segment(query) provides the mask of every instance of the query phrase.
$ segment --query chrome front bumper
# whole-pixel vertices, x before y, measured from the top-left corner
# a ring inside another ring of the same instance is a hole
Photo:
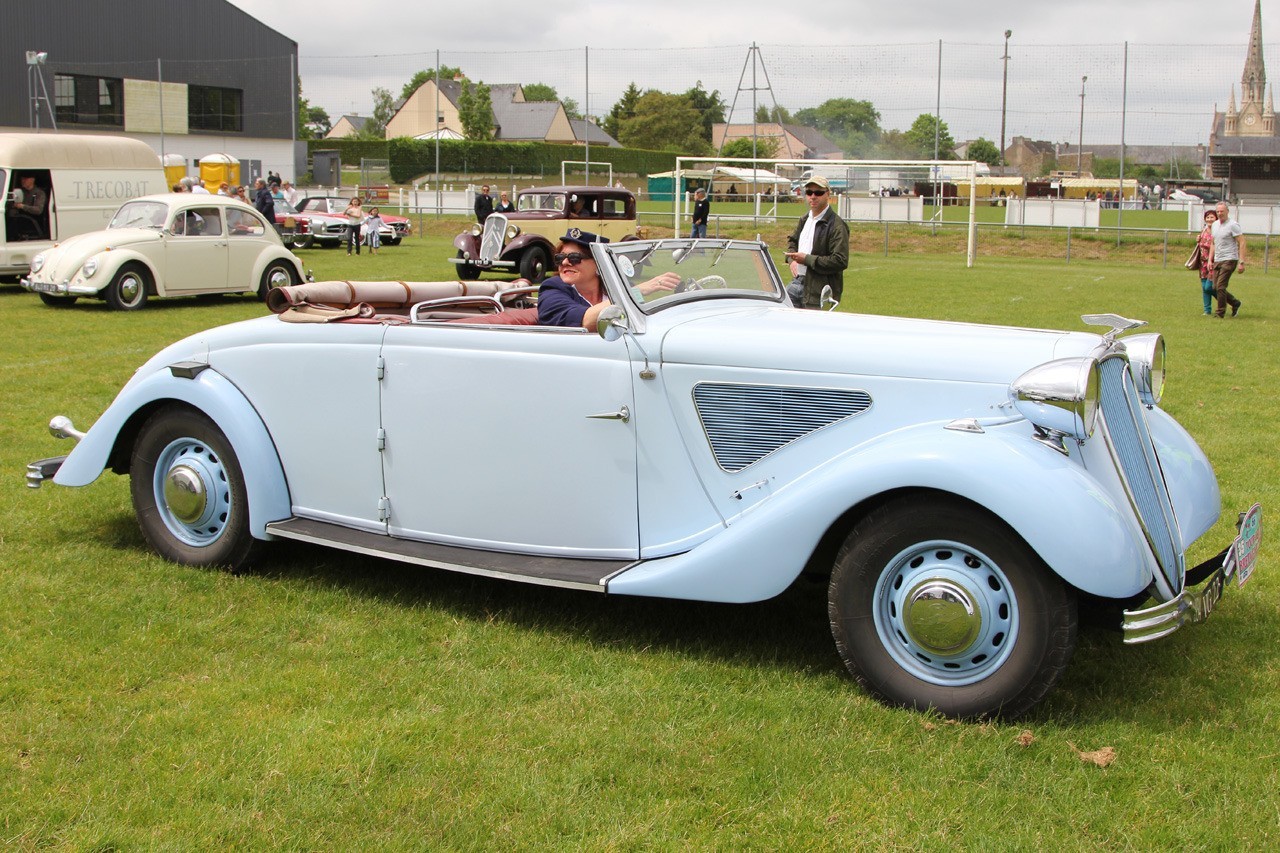
[[[508,260],[495,260],[487,261],[479,259],[459,258],[455,257],[447,260],[456,265],[460,265],[465,264],[474,266],[481,269],[487,269],[492,267],[507,268],[516,268],[516,262]]]
[[[96,295],[100,288],[81,285],[72,286],[69,282],[47,282],[35,281],[27,277],[19,278],[20,286],[26,291],[56,295],[87,296]]]
[[[1222,597],[1230,580],[1236,578],[1239,585],[1243,585],[1253,571],[1261,538],[1261,507],[1257,504],[1246,513],[1241,513],[1237,526],[1240,533],[1229,547],[1216,556],[1187,572],[1187,585],[1177,597],[1148,608],[1124,611],[1122,622],[1123,641],[1127,644],[1144,643],[1167,636],[1185,625],[1205,621]]]

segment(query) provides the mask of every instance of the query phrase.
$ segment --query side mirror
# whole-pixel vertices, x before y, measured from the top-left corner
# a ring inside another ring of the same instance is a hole
[[[824,285],[820,295],[820,308],[829,311],[834,310],[839,304],[838,300],[834,297],[832,289],[830,285]]]
[[[620,338],[622,334],[630,329],[625,312],[620,306],[610,305],[601,311],[597,319],[597,332],[604,340],[612,342]]]

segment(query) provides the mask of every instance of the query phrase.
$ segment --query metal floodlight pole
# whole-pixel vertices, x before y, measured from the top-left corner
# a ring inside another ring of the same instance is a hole
[[[1008,63],[1009,58],[1008,51],[1009,40],[1012,34],[1012,30],[1005,30],[1004,35],[1003,74],[1000,145],[1000,164],[1002,168],[1006,165],[1005,158],[1006,132],[1006,126]]]
[[[57,131],[56,120],[43,76],[43,67],[46,63],[48,55],[45,51],[28,50],[25,54],[26,63],[28,67],[28,83],[29,97],[32,107],[32,126],[39,131],[40,125],[39,120],[40,100],[42,95],[49,114],[52,128]]]
[[[1082,146],[1085,96],[1085,84],[1087,81],[1087,75],[1082,76],[1082,83],[1080,97],[1080,121],[1079,126],[1078,149],[1077,178],[1082,178],[1082,162],[1083,150]]]

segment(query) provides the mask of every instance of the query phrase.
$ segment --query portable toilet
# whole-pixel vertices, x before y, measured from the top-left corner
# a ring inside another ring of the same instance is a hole
[[[176,184],[187,175],[187,171],[186,160],[181,154],[164,154],[163,161],[163,169],[165,174],[166,184],[166,190]]]
[[[225,154],[209,154],[199,160],[200,170],[200,182],[211,192],[216,192],[221,183],[225,182],[233,187],[240,184],[240,164],[237,158]]]

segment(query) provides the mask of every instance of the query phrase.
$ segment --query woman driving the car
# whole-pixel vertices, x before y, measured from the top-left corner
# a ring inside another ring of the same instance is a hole
[[[538,325],[594,328],[601,311],[610,304],[604,289],[596,263],[590,253],[590,244],[609,242],[607,238],[574,228],[561,238],[553,259],[558,271],[557,275],[544,281],[539,290],[538,307]],[[634,287],[644,296],[660,291],[674,291],[681,281],[679,274],[667,272]]]

